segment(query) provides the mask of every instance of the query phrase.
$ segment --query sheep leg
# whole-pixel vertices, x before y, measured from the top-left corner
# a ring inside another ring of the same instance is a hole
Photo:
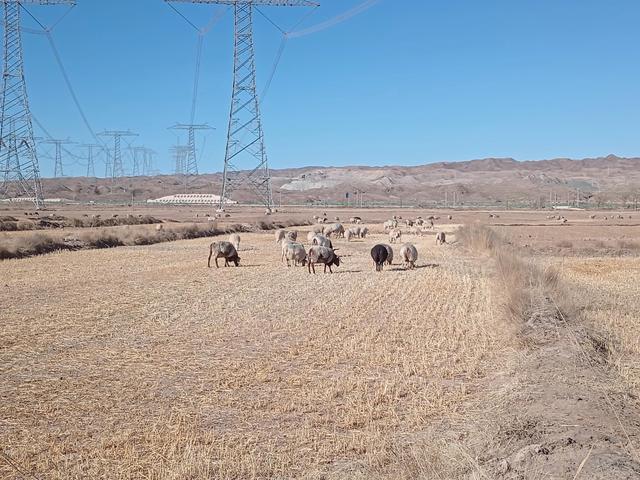
[[[217,268],[219,268],[218,262],[218,258],[216,255],[215,260],[216,269]]]
[[[328,266],[330,274],[334,273],[332,271],[331,265]]]
[[[211,267],[210,262],[212,255],[213,251],[214,250],[210,249],[210,253],[208,259],[208,268],[210,268]]]

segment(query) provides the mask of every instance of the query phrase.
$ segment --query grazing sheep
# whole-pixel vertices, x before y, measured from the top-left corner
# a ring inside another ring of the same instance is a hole
[[[229,238],[229,243],[230,243],[235,247],[236,251],[239,251],[240,245],[240,235],[236,233],[232,234],[231,234]]]
[[[389,232],[389,242],[391,243],[395,243],[401,240],[402,232],[398,229],[394,229]]]
[[[360,231],[360,238],[365,239],[369,231],[367,227],[362,227]]]
[[[345,233],[345,239],[348,233],[351,237],[360,238],[361,230],[362,230],[361,227],[350,227]]]
[[[333,248],[332,243],[330,239],[322,235],[315,235],[313,239],[312,240],[312,244],[318,246],[322,246],[330,248]]]
[[[351,241],[351,237],[352,239],[355,235],[354,233],[351,229],[347,229],[345,233],[345,239],[349,242]]]
[[[413,227],[414,223],[414,221],[410,219],[406,219],[405,222],[406,226],[409,227]]]
[[[287,267],[290,267],[291,260],[294,264],[294,266],[298,266],[300,264],[305,267],[307,259],[307,254],[303,245],[298,243],[288,243],[283,248],[284,254],[286,259]]]
[[[221,242],[215,242],[210,245],[210,253],[208,259],[208,267],[211,268],[210,262],[211,258],[215,253],[215,260],[216,268],[219,268],[218,262],[218,258],[225,258],[225,267],[229,267],[229,262],[233,262],[237,268],[240,263],[240,258],[235,247],[229,242]]]
[[[387,258],[386,263],[391,266],[394,258],[394,252],[391,246],[387,244],[382,244],[385,248],[387,251]]]
[[[287,231],[285,234],[285,238],[293,242],[296,242],[297,240],[297,231]]]
[[[436,236],[436,245],[441,245],[447,243],[446,240],[446,236],[445,232],[439,232]]]
[[[341,223],[335,223],[324,228],[324,232],[323,230],[324,235],[328,237],[333,235],[337,238],[344,237],[345,230]]]
[[[272,213],[270,209],[266,209],[264,215],[266,216],[270,216]]]
[[[157,230],[155,231],[160,231],[164,230],[164,226],[162,224],[158,224],[159,225],[156,225],[155,229]]]
[[[325,274],[328,267],[330,272],[333,273],[331,268],[334,264],[338,268],[340,264],[340,258],[335,253],[336,250],[322,246],[312,246],[309,251],[307,257],[307,262],[308,272],[315,274],[315,264],[324,264],[324,272]]]
[[[453,221],[453,216],[452,215],[448,215],[447,219],[451,221],[452,219]]]
[[[336,222],[340,222],[340,218],[336,216],[335,218],[334,216],[334,221]]]
[[[285,237],[287,232],[285,230],[281,229],[280,229],[275,232],[275,243],[281,243],[282,241]]]
[[[407,243],[403,245],[400,251],[400,255],[403,261],[405,268],[410,269],[415,269],[415,263],[418,258],[418,254],[417,250],[415,246]]]
[[[363,223],[361,217],[357,216],[356,216],[349,218],[350,223],[357,224]]]
[[[379,244],[373,247],[371,251],[371,256],[374,263],[375,269],[378,272],[383,271],[385,262],[387,261],[388,255],[388,251],[385,245]]]
[[[385,222],[383,225],[384,226],[384,230],[387,231],[394,229],[396,229],[398,226],[398,222],[394,215],[394,218]]]
[[[416,225],[419,226],[423,226],[425,222],[421,217],[418,217],[418,218],[415,222]]]

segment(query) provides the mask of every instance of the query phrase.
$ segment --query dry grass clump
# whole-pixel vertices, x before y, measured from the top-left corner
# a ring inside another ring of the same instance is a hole
[[[22,258],[49,253],[56,251],[77,249],[77,246],[70,245],[62,239],[56,238],[40,233],[35,233],[32,235],[26,236],[22,236],[12,241],[4,241],[0,246],[0,260]]]
[[[470,250],[479,253],[491,253],[495,251],[497,247],[503,245],[504,241],[502,239],[495,231],[480,223],[470,223],[462,226],[456,231],[456,238]]]
[[[512,320],[519,323],[524,322],[528,325],[557,319],[558,314],[567,313],[572,309],[570,304],[566,300],[557,270],[550,266],[543,267],[535,259],[521,256],[497,234],[487,226],[478,223],[464,226],[459,229],[456,235],[467,248],[476,253],[487,254],[494,258],[495,265],[496,279],[503,297],[502,304],[507,317]]]

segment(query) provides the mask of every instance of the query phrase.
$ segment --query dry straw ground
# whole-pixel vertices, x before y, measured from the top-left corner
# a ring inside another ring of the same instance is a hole
[[[207,240],[203,239],[137,247],[62,253],[0,263],[3,327],[0,336],[0,445],[20,468],[44,478],[414,478],[417,471],[431,478],[443,460],[424,447],[420,432],[443,418],[464,418],[463,407],[476,382],[516,342],[491,307],[491,289],[479,265],[463,256],[455,246],[436,247],[432,236],[415,239],[421,256],[416,271],[404,272],[396,265],[381,274],[374,273],[368,251],[383,235],[349,243],[338,241],[345,262],[334,275],[308,276],[306,269],[282,267],[272,234],[244,234],[241,248],[242,268],[206,270]],[[0,477],[22,478],[10,465],[0,462]]]

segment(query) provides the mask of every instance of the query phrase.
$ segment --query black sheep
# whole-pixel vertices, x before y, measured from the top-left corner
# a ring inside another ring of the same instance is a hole
[[[384,245],[378,244],[372,248],[371,252],[371,256],[374,262],[377,271],[383,271],[384,264],[388,257],[388,251]]]

